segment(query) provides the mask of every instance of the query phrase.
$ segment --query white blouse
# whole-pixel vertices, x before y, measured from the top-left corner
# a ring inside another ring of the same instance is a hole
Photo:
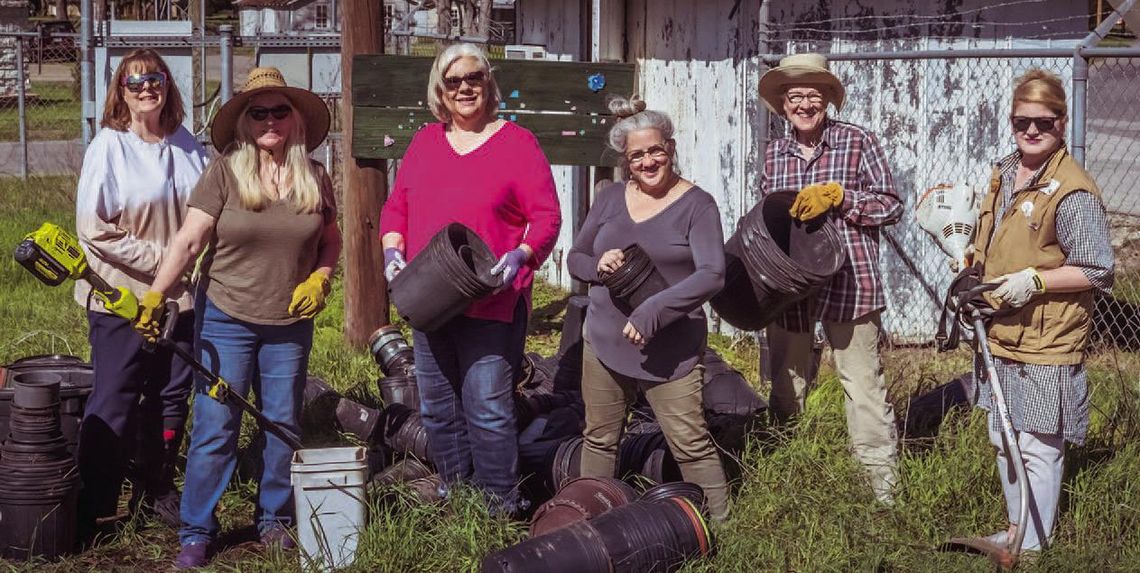
[[[207,152],[188,130],[181,128],[158,143],[145,142],[133,132],[102,128],[87,148],[78,185],[76,220],[77,235],[92,270],[114,287],[126,286],[137,296],[142,296],[152,282],[163,255],[185,218],[188,198],[208,162]],[[169,293],[183,311],[193,309],[190,293],[185,290]],[[85,281],[76,281],[75,298],[82,306],[87,306],[90,287]],[[105,312],[97,299],[92,297],[90,309]]]

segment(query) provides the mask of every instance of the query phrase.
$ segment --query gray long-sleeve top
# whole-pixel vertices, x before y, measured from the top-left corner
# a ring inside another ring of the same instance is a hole
[[[723,287],[725,265],[722,232],[718,208],[712,196],[698,187],[693,187],[659,213],[644,221],[634,222],[625,203],[625,183],[615,183],[598,193],[567,260],[568,269],[574,277],[589,284],[590,301],[584,336],[602,362],[615,372],[642,380],[663,382],[677,379],[689,373],[697,364],[706,344],[707,326],[702,306]],[[636,243],[645,251],[670,287],[651,297],[633,311],[628,319],[615,306],[607,289],[598,281],[597,268],[599,256],[612,249],[622,249]],[[621,332],[628,320],[648,342],[640,348],[625,339]]]

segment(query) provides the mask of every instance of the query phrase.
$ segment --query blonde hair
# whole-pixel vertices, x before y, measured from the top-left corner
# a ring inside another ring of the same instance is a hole
[[[288,193],[280,198],[288,201],[298,212],[313,213],[321,208],[322,196],[320,186],[312,163],[308,157],[304,124],[295,106],[289,101],[294,119],[293,128],[286,138],[286,186]],[[251,103],[251,99],[237,119],[234,142],[229,146],[228,163],[236,179],[238,193],[243,207],[249,210],[258,211],[265,207],[268,199],[261,187],[260,174],[261,159],[258,147],[252,134],[249,117],[246,111]]]
[[[485,113],[487,117],[493,116],[497,111],[502,98],[489,61],[484,52],[474,44],[468,43],[457,43],[449,46],[438,55],[432,64],[427,91],[428,106],[433,115],[441,122],[449,123],[452,118],[443,101],[445,87],[443,83],[444,75],[449,67],[461,58],[466,57],[474,58],[486,76],[484,87]]]
[[[1027,71],[1016,80],[1013,92],[1012,107],[1020,103],[1033,103],[1043,105],[1061,117],[1067,117],[1066,93],[1063,83],[1055,74],[1039,68],[1034,68]]]
[[[184,118],[184,109],[181,95],[174,77],[165,61],[156,51],[147,48],[133,50],[122,58],[109,84],[100,126],[120,131],[126,131],[130,128],[131,118],[123,93],[126,88],[123,84],[124,78],[131,69],[143,69],[143,73],[160,72],[166,75],[166,94],[159,118],[160,125],[165,135],[170,135],[177,131]]]

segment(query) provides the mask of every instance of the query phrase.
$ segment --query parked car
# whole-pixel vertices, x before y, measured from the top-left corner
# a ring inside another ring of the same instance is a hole
[[[34,28],[37,34],[28,44],[30,61],[36,62],[43,61],[78,61],[79,57],[78,42],[75,36],[76,31],[73,23],[69,20],[39,21]]]

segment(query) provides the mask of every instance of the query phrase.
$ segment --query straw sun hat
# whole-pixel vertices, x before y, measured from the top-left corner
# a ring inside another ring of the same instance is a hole
[[[826,57],[821,54],[807,53],[787,56],[781,59],[778,67],[768,70],[761,78],[758,85],[759,95],[771,110],[778,115],[783,116],[783,96],[787,87],[798,85],[818,86],[828,100],[839,110],[843,105],[845,98],[845,88],[837,77],[830,72]]]
[[[239,93],[226,102],[216,114],[211,125],[211,138],[215,148],[222,153],[235,140],[237,121],[253,96],[264,93],[277,92],[287,97],[295,111],[301,115],[305,127],[306,147],[310,152],[319,146],[326,137],[330,126],[330,116],[327,105],[314,93],[305,89],[287,86],[284,77],[276,67],[258,68],[251,69],[247,80]]]

